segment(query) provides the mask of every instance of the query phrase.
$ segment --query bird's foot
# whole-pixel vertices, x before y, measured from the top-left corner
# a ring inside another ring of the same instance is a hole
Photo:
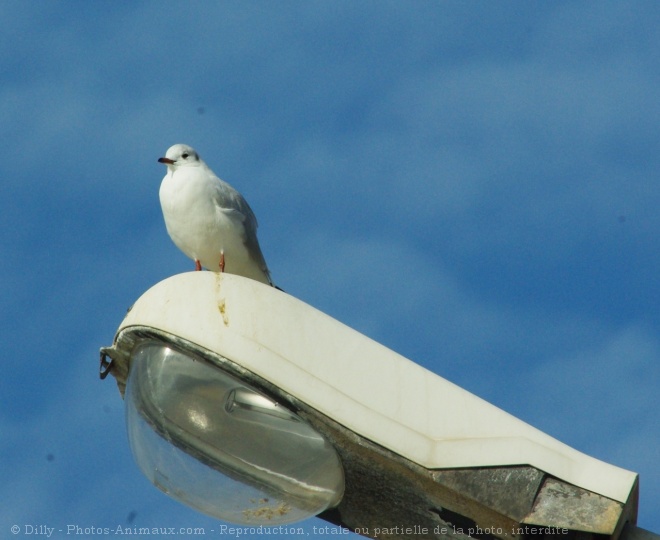
[[[219,267],[221,273],[224,273],[225,267],[225,259],[224,252],[221,252],[220,257]]]
[[[200,261],[196,259],[195,262],[195,270],[197,271],[201,271],[202,269],[202,267]]]

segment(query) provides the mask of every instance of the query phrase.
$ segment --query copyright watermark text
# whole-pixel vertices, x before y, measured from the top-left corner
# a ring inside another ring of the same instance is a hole
[[[148,527],[126,526],[118,525],[115,527],[82,526],[73,524],[68,524],[63,527],[56,527],[45,525],[35,525],[28,524],[24,525],[13,525],[10,529],[12,534],[17,535],[32,536],[42,538],[49,538],[61,535],[72,536],[141,536],[184,536],[207,535],[207,530],[203,527]]]
[[[322,537],[326,535],[349,534],[349,529],[338,526],[315,526],[306,529],[302,527],[284,525],[268,527],[262,526],[236,526],[220,524],[213,528],[203,527],[146,527],[118,525],[114,527],[85,526],[70,524],[60,527],[51,526],[42,524],[38,525],[27,524],[23,525],[14,524],[10,528],[11,533],[16,536],[20,535],[32,538],[58,538],[62,536],[83,538],[104,537],[117,537],[130,536],[134,537],[147,536],[158,538],[166,536],[181,536],[185,537],[210,536],[234,538],[277,535]]]

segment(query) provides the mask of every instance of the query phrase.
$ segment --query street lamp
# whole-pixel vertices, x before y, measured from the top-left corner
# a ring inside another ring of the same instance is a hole
[[[193,272],[174,276],[152,287],[132,307],[118,329],[113,346],[101,349],[102,377],[112,372],[125,399],[131,449],[143,473],[164,492],[202,512],[237,524],[287,524],[315,514],[366,536],[388,538],[488,537],[519,538],[529,535],[531,526],[619,537],[627,523],[636,523],[638,475],[582,454],[281,291],[236,275],[208,272]]]

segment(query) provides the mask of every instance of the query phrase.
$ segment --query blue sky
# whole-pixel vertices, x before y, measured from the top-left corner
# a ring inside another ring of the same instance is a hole
[[[276,282],[289,292],[577,449],[641,475],[639,526],[660,532],[660,468],[656,454],[660,441],[660,234],[660,98],[660,5],[655,2],[395,2],[377,1],[193,2],[40,2],[7,0],[0,5],[0,123],[3,134],[1,279],[4,376],[1,381],[2,531],[16,525],[103,527],[217,527],[218,523],[167,498],[141,476],[127,446],[122,402],[112,381],[98,381],[98,347],[110,344],[127,307],[153,283],[194,267],[166,236],[157,190],[165,170],[156,160],[174,143],[191,143],[215,171],[245,195],[259,219],[261,245]]]

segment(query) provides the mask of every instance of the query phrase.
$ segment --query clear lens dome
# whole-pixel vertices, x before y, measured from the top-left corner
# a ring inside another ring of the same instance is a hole
[[[126,392],[127,425],[131,450],[141,470],[158,488],[178,500],[204,513],[232,523],[274,525],[294,522],[310,517],[338,504],[344,489],[343,470],[337,453],[327,440],[295,414],[218,368],[154,341],[141,344],[133,354]]]

